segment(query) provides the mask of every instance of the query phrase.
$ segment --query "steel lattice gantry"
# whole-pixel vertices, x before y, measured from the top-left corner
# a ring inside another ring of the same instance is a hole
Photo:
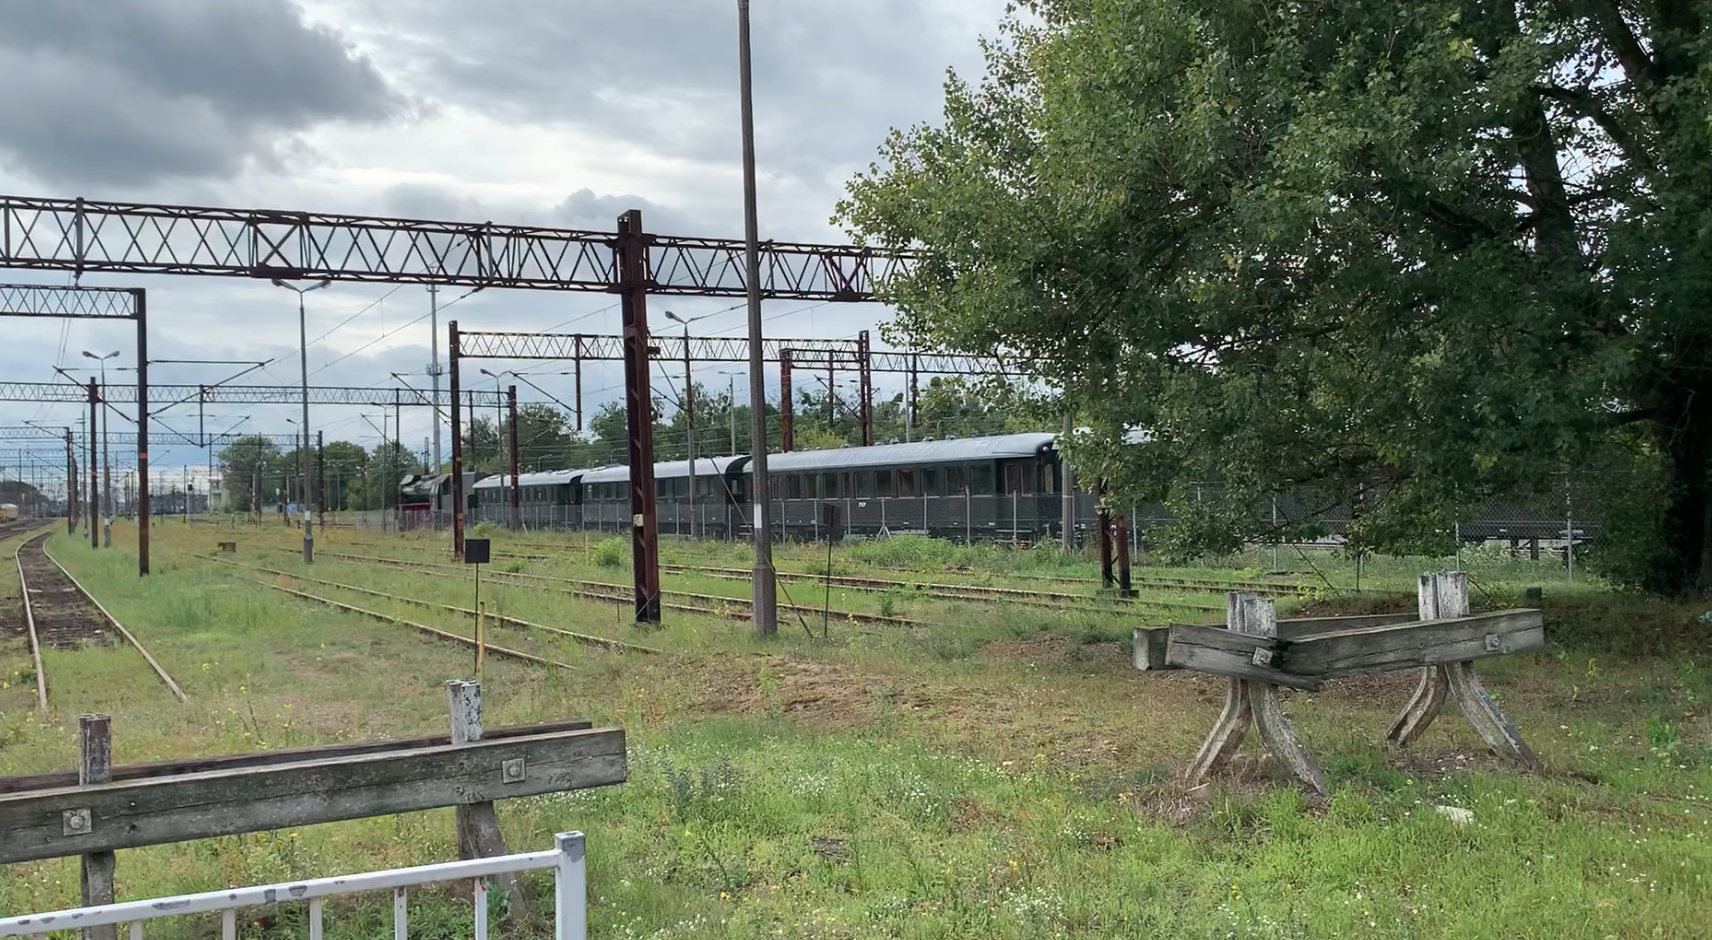
[[[72,288],[16,284],[0,284],[0,309],[6,316],[93,319],[135,319],[139,308],[139,290],[112,288]]]
[[[0,266],[54,271],[144,273],[459,285],[474,287],[617,292],[622,289],[615,254],[625,237],[641,242],[646,251],[645,288],[652,294],[744,296],[744,240],[609,232],[544,227],[450,222],[279,210],[233,209],[87,200],[0,196]],[[875,283],[909,266],[913,255],[880,249],[783,242],[761,243],[762,291],[770,299],[872,301]]]
[[[148,436],[149,446],[169,446],[184,444],[199,447],[225,445],[241,439],[263,438],[274,444],[297,446],[301,438],[293,434],[269,434],[226,432],[208,435],[204,444],[187,435],[169,431],[151,431]],[[70,430],[43,426],[0,427],[0,442],[59,443]],[[137,432],[110,432],[107,436],[110,444],[134,446],[138,440]]]
[[[467,331],[460,331],[462,356],[469,358],[498,358],[564,360],[623,360],[623,337],[618,335]],[[996,357],[868,349],[872,372],[964,375],[972,374],[1023,376],[1028,374]],[[747,362],[749,343],[745,337],[689,337],[687,355],[683,335],[657,334],[650,337],[650,358],[664,361]],[[795,361],[830,355],[856,357],[864,352],[861,339],[825,338],[773,338],[763,340],[763,360],[782,363],[787,350]]]
[[[148,391],[148,404],[153,405],[173,405],[200,401],[209,404],[301,404],[302,391],[298,386],[211,385],[151,385]],[[425,405],[434,398],[431,392],[404,388],[325,386],[310,386],[309,391],[310,404],[330,405],[390,406],[400,399],[406,404]],[[87,402],[87,392],[84,387],[63,382],[0,382],[0,401],[39,402]],[[137,401],[136,387],[113,385],[106,390],[106,400],[115,403],[133,403]],[[502,397],[491,391],[467,390],[464,398],[473,395],[478,406],[493,407]],[[441,408],[449,407],[452,398],[443,390],[437,402]]]
[[[135,351],[137,364],[134,398],[138,402],[136,421],[141,442],[136,449],[136,465],[146,478],[149,413],[147,402],[149,385],[147,295],[143,289],[74,286],[62,287],[20,284],[0,286],[0,317],[132,320],[136,325]],[[138,542],[138,568],[140,576],[146,576],[150,571],[149,507],[145,487],[137,503],[139,523]],[[99,398],[93,378],[79,397],[89,403],[92,435]],[[91,460],[91,506],[99,505],[92,455]],[[0,239],[10,238],[5,218],[0,216]],[[92,545],[98,544],[99,524],[90,526]],[[68,526],[74,523],[68,506]],[[71,458],[69,437],[67,442],[68,462]]]

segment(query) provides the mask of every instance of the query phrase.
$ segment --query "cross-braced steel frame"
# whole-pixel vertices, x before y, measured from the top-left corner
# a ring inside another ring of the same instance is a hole
[[[744,240],[660,235],[645,231],[639,210],[623,213],[613,233],[545,227],[463,223],[279,210],[235,209],[90,200],[0,196],[0,267],[85,273],[149,273],[273,279],[305,279],[615,293],[621,298],[631,477],[638,620],[658,621],[659,597],[654,526],[653,457],[646,295],[748,296]],[[868,247],[764,241],[756,281],[763,298],[837,302],[873,301],[877,284],[913,265],[913,253]],[[463,509],[460,442],[453,424],[455,538],[461,543]],[[455,369],[450,402],[459,401]]]
[[[135,397],[138,404],[136,461],[138,473],[146,479],[148,455],[148,392],[147,299],[145,290],[138,288],[62,287],[18,284],[0,286],[0,316],[131,320],[136,323],[135,351],[137,359]],[[145,486],[138,496],[138,567],[140,576],[148,576],[150,567],[149,500]],[[91,507],[101,506],[92,450],[90,459]],[[85,390],[91,409],[92,433],[98,394],[92,378]],[[90,524],[92,548],[99,545],[100,524]],[[0,227],[0,238],[9,237],[10,232]]]

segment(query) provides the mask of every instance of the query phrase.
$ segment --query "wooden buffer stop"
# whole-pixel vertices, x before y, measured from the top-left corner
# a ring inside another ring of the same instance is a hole
[[[479,683],[457,680],[446,683],[451,733],[421,738],[345,744],[136,765],[111,765],[111,727],[107,716],[83,716],[80,725],[81,758],[79,770],[0,779],[0,864],[81,855],[84,905],[112,904],[115,850],[454,806],[459,852],[465,860],[507,855],[492,803],[499,800],[624,783],[627,773],[624,731],[577,719],[483,730]],[[524,908],[514,878],[508,875],[500,883],[517,912]],[[111,940],[112,926],[89,929],[87,940]]]
[[[1414,669],[1422,671],[1414,693],[1387,733],[1387,741],[1403,747],[1419,737],[1451,698],[1494,753],[1512,758],[1528,770],[1537,766],[1537,758],[1481,684],[1473,668],[1477,659],[1537,650],[1545,645],[1542,614],[1535,608],[1470,614],[1466,573],[1452,572],[1420,576],[1418,616],[1406,614],[1278,620],[1272,599],[1251,592],[1228,594],[1226,626],[1173,625],[1168,628],[1135,631],[1135,666],[1142,671],[1185,669],[1228,677],[1225,708],[1186,772],[1190,784],[1204,784],[1232,758],[1251,724],[1268,752],[1296,775],[1319,798],[1330,796],[1323,774],[1295,734],[1280,707],[1280,687],[1316,691],[1331,678]]]

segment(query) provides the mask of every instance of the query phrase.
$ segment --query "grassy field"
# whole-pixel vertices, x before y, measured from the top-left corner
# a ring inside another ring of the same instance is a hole
[[[1126,637],[1133,626],[1187,619],[1185,611],[1055,610],[833,588],[833,610],[888,611],[932,624],[913,628],[831,621],[827,640],[790,616],[773,642],[756,641],[742,622],[670,612],[658,630],[629,625],[627,608],[518,584],[484,584],[489,609],[538,623],[655,646],[666,655],[606,652],[544,633],[494,627],[493,640],[570,664],[566,671],[491,660],[484,686],[489,725],[583,715],[628,731],[631,781],[617,788],[499,804],[511,846],[538,850],[565,828],[588,832],[595,937],[1456,937],[1629,938],[1712,936],[1712,670],[1702,609],[1612,597],[1591,584],[1560,585],[1547,566],[1505,562],[1475,582],[1475,603],[1513,603],[1527,585],[1545,582],[1550,651],[1481,664],[1482,673],[1546,766],[1523,777],[1489,758],[1466,721],[1447,713],[1409,753],[1389,753],[1379,744],[1413,677],[1344,680],[1286,705],[1336,791],[1328,808],[1312,808],[1274,767],[1246,758],[1213,787],[1187,792],[1177,779],[1223,700],[1220,683],[1183,674],[1141,675],[1130,668]],[[96,552],[61,533],[50,547],[159,658],[191,695],[182,706],[123,648],[51,653],[46,666],[55,710],[46,722],[34,714],[28,652],[13,632],[0,641],[0,775],[73,767],[77,713],[112,713],[118,762],[437,732],[446,726],[442,681],[471,673],[470,652],[399,627],[295,599],[264,586],[281,583],[467,635],[468,618],[209,561],[215,541],[235,533],[176,522],[155,528],[155,575],[135,578],[134,529],[115,526],[117,550]],[[120,853],[119,892],[127,899],[454,857],[449,810]],[[1043,550],[968,548],[903,539],[838,549],[833,572],[1009,585],[1093,594],[1093,587],[1040,579],[1096,576],[1090,563]],[[1313,596],[1287,605],[1332,611],[1412,605],[1412,577],[1445,560],[1370,561],[1357,598],[1348,566],[1317,557]],[[495,549],[552,554],[551,560],[500,558],[494,569],[623,583],[630,570],[622,542],[496,534]],[[396,570],[323,556],[313,577],[468,606],[467,570]],[[75,905],[78,867],[69,859],[0,869],[0,913]],[[331,529],[321,550],[447,562],[444,539]],[[302,572],[292,529],[240,526],[238,562]],[[413,903],[413,936],[467,936],[467,902],[447,892]],[[383,897],[330,908],[330,936],[383,936],[391,910]],[[666,543],[664,562],[744,567],[746,548]],[[743,597],[748,584],[697,575],[667,575],[665,588]],[[244,922],[245,936],[303,935],[295,911]],[[1261,575],[1266,562],[1248,558],[1231,567],[1141,573],[1228,579]],[[784,547],[781,570],[824,571],[824,547]],[[1217,594],[1148,589],[1155,599],[1217,604]],[[1433,809],[1443,804],[1473,811],[1473,823],[1458,826]],[[822,603],[819,586],[790,584],[797,603]],[[0,593],[16,594],[8,541]],[[207,936],[217,922],[194,921],[181,934]]]

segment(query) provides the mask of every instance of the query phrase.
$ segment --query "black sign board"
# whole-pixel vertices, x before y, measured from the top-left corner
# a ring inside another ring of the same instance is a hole
[[[490,540],[485,538],[466,538],[465,542],[464,563],[469,564],[490,564]]]

